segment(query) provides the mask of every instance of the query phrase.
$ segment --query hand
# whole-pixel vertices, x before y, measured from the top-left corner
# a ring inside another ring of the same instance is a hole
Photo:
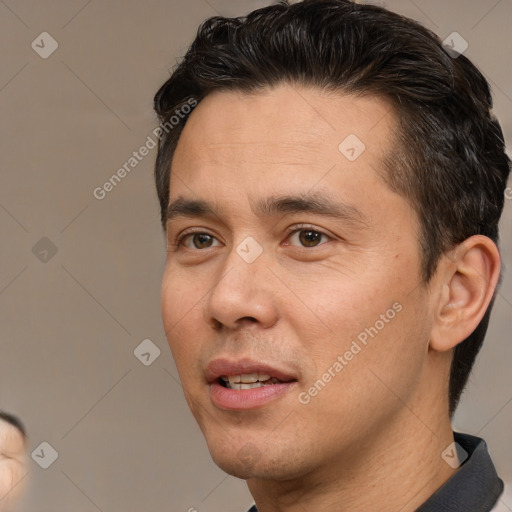
[[[24,485],[24,480],[27,473],[26,448],[26,436],[24,427],[16,417],[0,411],[0,512],[7,512],[17,500],[22,492]]]

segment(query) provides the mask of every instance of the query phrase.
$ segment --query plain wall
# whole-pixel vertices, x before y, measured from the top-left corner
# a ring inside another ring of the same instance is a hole
[[[0,408],[20,416],[29,431],[29,453],[46,441],[58,452],[58,458],[47,470],[29,459],[29,489],[18,510],[25,512],[57,512],[206,511],[244,512],[252,502],[244,482],[223,473],[212,463],[204,440],[185,403],[161,324],[159,297],[165,250],[152,174],[156,149],[152,149],[103,199],[94,198],[93,191],[104,184],[146,141],[157,124],[151,108],[153,95],[190,44],[201,21],[215,14],[240,15],[271,2],[248,0],[49,1],[7,0],[0,2],[0,110],[1,114],[0,261],[0,318],[2,355],[0,359]],[[456,30],[470,44],[465,54],[481,68],[493,86],[496,111],[510,145],[512,138],[512,81],[510,24],[512,4],[509,0],[388,0],[385,6],[414,18],[436,31],[443,39]],[[455,429],[485,437],[501,477],[512,483],[512,344],[512,280],[507,273],[499,294],[486,343],[454,421]],[[502,251],[506,269],[512,265],[512,201],[508,199],[502,223]],[[150,366],[143,365],[133,353],[143,339],[150,339],[162,352]],[[51,48],[49,37],[37,38],[45,30],[58,42],[58,49],[45,60],[30,46],[35,39],[41,53]],[[502,510],[512,510],[512,493],[503,496]]]

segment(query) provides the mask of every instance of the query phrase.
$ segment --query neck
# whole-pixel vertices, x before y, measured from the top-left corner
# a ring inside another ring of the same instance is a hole
[[[427,403],[417,412],[405,407],[387,426],[378,425],[379,431],[367,436],[353,448],[348,448],[347,452],[321,467],[293,480],[275,481],[252,479],[247,481],[248,487],[256,502],[259,512],[303,512],[307,510],[321,510],[325,512],[345,512],[357,510],[378,510],[382,512],[413,512],[456,472],[442,459],[441,454],[453,440],[453,431],[447,414],[441,410],[439,404]]]

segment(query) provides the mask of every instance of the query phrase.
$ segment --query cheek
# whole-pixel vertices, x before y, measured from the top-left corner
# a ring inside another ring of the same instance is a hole
[[[368,411],[374,411],[374,416],[382,418],[398,408],[402,402],[406,404],[420,381],[428,347],[429,327],[421,297],[414,294],[408,296],[388,290],[372,298],[358,302],[354,299],[352,309],[345,309],[336,316],[336,309],[331,310],[333,320],[330,326],[337,333],[333,342],[323,343],[323,352],[315,351],[321,358],[321,364],[317,362],[318,371],[316,377],[325,380],[331,378],[326,374],[341,357],[341,364],[333,370],[336,375],[319,395],[318,406],[331,410],[350,411],[357,417],[367,415]]]
[[[189,278],[186,279],[177,272],[167,268],[162,279],[161,298],[161,306],[164,329],[171,351],[180,375],[183,376],[184,369],[188,366],[188,361],[197,359],[196,355],[199,350],[199,330],[203,322],[202,309],[204,292],[200,287],[191,285],[194,281]]]
[[[194,279],[194,276],[186,273],[168,262],[165,269],[162,279],[161,294],[161,303],[162,317],[166,328],[166,332],[179,326],[180,328],[191,327],[195,324],[189,319],[198,313],[201,299],[205,292],[203,288],[196,283],[201,283],[201,279]]]
[[[425,312],[425,297],[419,289],[412,293],[403,280],[394,278],[381,272],[357,277],[350,276],[316,282],[317,286],[307,286],[306,280],[296,281],[296,295],[306,298],[306,304],[312,308],[308,312],[302,304],[300,310],[290,304],[288,308],[288,314],[303,345],[302,349],[310,360],[312,372],[308,377],[310,384],[330,370],[337,376],[328,387],[339,397],[346,396],[346,390],[355,395],[361,395],[367,387],[361,383],[377,379],[372,371],[401,390],[404,382],[411,382],[416,379],[428,341],[428,329]],[[343,370],[337,365],[338,371],[332,369],[340,355],[342,359]],[[336,388],[341,385],[347,389],[340,394]],[[376,382],[377,388],[384,386]]]
[[[379,320],[381,314],[385,314],[398,299],[399,293],[394,291],[389,285],[377,282],[376,278],[368,278],[364,274],[354,275],[342,275],[334,273],[322,280],[318,280],[318,272],[311,281],[306,277],[296,281],[294,288],[296,296],[303,299],[303,304],[295,303],[295,307],[289,309],[289,314],[302,323],[302,327],[307,333],[318,327],[321,331],[322,337],[330,338],[329,345],[335,350],[342,349],[346,342],[355,337]],[[391,310],[390,317],[395,312]],[[333,340],[338,340],[333,345]]]

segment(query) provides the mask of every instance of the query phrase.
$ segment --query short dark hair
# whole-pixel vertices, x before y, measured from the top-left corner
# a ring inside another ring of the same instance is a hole
[[[504,205],[504,195],[510,167],[501,126],[492,113],[492,100],[489,86],[482,74],[465,56],[449,54],[435,34],[416,22],[380,7],[354,3],[348,0],[305,0],[291,5],[285,1],[253,11],[245,17],[229,18],[217,16],[208,19],[199,28],[197,36],[185,56],[155,96],[154,105],[161,124],[167,124],[176,111],[193,98],[198,103],[213,91],[237,91],[252,93],[283,83],[312,86],[324,90],[357,95],[375,95],[390,101],[398,117],[397,143],[385,160],[384,179],[390,188],[406,198],[417,213],[422,227],[419,243],[421,253],[423,283],[428,283],[435,272],[440,256],[472,235],[481,234],[498,243],[498,224]],[[453,415],[485,336],[496,293],[483,319],[475,331],[454,349],[449,386],[449,415]],[[161,134],[155,171],[155,176],[164,230],[168,203],[172,158],[188,116],[184,116],[173,128]]]

